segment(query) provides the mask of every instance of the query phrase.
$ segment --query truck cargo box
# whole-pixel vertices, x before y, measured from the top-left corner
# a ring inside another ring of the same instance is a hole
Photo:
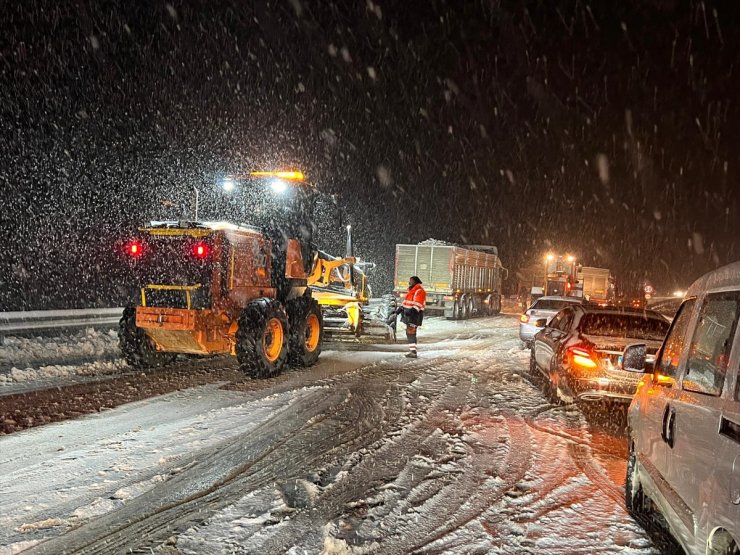
[[[394,291],[401,295],[407,288],[409,276],[416,275],[421,279],[427,294],[427,309],[432,310],[443,310],[448,317],[457,319],[470,316],[475,313],[484,314],[492,314],[500,311],[501,282],[505,273],[495,247],[481,246],[464,247],[444,244],[421,244],[416,245],[402,244],[396,245],[396,262],[394,280]]]

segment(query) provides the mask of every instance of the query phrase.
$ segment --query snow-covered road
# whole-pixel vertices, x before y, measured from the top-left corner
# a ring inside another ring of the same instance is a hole
[[[367,351],[328,351],[316,367],[265,381],[210,384],[131,403],[97,414],[0,437],[0,553],[94,553],[157,552],[173,554],[228,553],[656,553],[649,538],[623,509],[624,448],[619,415],[591,425],[577,408],[551,405],[528,374],[528,354],[516,339],[517,320],[505,316],[460,322],[429,319],[423,329],[420,359],[405,360],[399,345]]]

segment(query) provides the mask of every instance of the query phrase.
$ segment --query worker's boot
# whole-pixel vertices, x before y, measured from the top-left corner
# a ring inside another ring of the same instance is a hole
[[[416,351],[411,351],[405,355],[407,359],[408,358],[418,358],[417,353]]]

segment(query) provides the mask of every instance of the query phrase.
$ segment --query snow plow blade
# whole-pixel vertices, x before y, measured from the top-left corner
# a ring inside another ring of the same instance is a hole
[[[373,320],[364,320],[358,329],[353,329],[347,322],[347,318],[340,316],[332,316],[324,314],[324,339],[328,342],[393,343],[395,343],[396,336],[395,329],[384,322]]]

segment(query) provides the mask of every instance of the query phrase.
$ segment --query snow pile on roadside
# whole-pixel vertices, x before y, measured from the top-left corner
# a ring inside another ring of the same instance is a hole
[[[92,362],[80,365],[57,365],[41,366],[38,368],[26,368],[22,369],[14,367],[6,374],[0,374],[0,386],[20,383],[59,378],[67,378],[77,376],[91,376],[109,374],[114,374],[122,372],[129,368],[122,359],[113,361]]]
[[[47,337],[23,337],[7,336],[0,348],[0,385],[9,383],[24,382],[51,378],[103,374],[120,371],[124,366],[123,361],[116,360],[119,356],[118,339],[116,330],[96,330],[92,328],[63,336]]]
[[[69,334],[50,337],[23,337],[7,336],[0,348],[0,365],[16,364],[20,361],[27,364],[36,361],[42,362],[53,359],[89,357],[90,358],[99,358],[116,353],[118,349],[118,339],[116,330],[98,330],[91,328]]]

